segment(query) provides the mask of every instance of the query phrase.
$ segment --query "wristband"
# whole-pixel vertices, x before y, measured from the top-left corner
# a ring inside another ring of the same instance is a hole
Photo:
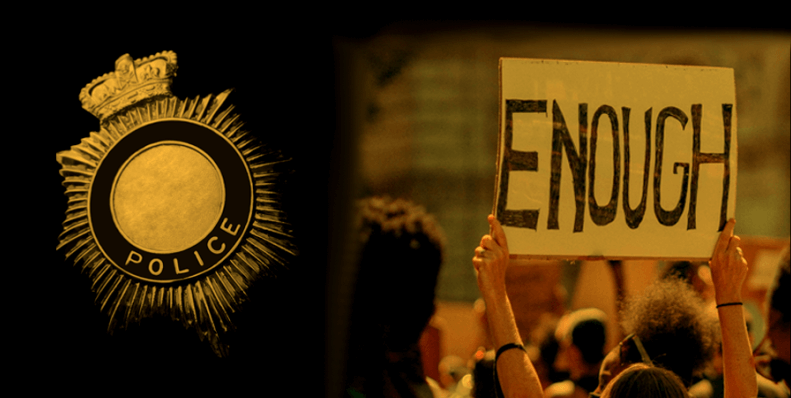
[[[526,352],[526,350],[524,346],[520,344],[512,343],[507,343],[499,348],[496,353],[495,360],[495,366],[500,355],[504,352],[508,350],[513,348],[517,348],[525,352]]]
[[[527,352],[525,348],[522,344],[512,343],[507,343],[499,348],[496,353],[494,362],[493,366],[494,386],[495,396],[499,398],[499,394],[498,392],[499,386],[499,382],[497,374],[497,361],[502,353],[508,350],[513,348],[517,348],[525,352]]]
[[[741,302],[728,302],[730,303],[725,303],[716,305],[716,308],[720,308],[720,307],[736,305],[743,305],[743,303]]]

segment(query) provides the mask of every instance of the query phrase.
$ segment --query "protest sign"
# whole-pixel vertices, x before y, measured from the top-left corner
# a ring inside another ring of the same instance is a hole
[[[724,223],[734,215],[737,164],[736,109],[733,70],[728,68],[503,58],[500,62],[500,125],[494,212],[504,227],[512,255],[535,258],[608,259],[661,258],[666,259],[708,259]]]

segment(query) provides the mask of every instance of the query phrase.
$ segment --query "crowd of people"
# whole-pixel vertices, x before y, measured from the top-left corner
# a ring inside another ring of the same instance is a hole
[[[769,295],[765,336],[754,351],[741,294],[749,266],[743,256],[739,237],[734,235],[735,219],[726,222],[709,260],[716,315],[706,308],[705,295],[695,288],[689,263],[673,267],[638,296],[626,298],[618,315],[620,327],[626,337],[606,353],[606,315],[599,309],[585,308],[567,314],[557,320],[541,342],[522,342],[506,287],[506,271],[510,263],[507,238],[498,220],[489,214],[490,233],[483,236],[472,258],[479,290],[484,302],[491,351],[477,353],[465,377],[466,387],[451,392],[424,374],[418,342],[434,311],[434,294],[446,240],[439,224],[423,208],[408,201],[377,197],[360,201],[358,211],[358,273],[351,315],[346,390],[347,397],[548,397],[774,397],[789,397],[789,382],[791,322],[788,306],[789,278],[789,248],[785,250]],[[550,368],[564,380],[546,380]],[[719,364],[720,372],[711,372],[714,358]]]

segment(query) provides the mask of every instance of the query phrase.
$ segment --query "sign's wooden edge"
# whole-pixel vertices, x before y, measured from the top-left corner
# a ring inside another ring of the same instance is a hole
[[[555,58],[541,58],[519,57],[500,57],[500,65],[502,65],[502,61],[505,60],[528,61],[542,63],[557,63],[580,64],[606,64],[613,65],[636,66],[661,67],[670,68],[692,68],[714,70],[729,70],[734,71],[734,68],[730,67],[707,65],[695,65],[673,64],[669,64],[642,62],[626,62],[610,61],[588,60],[565,59]]]
[[[509,254],[509,259],[516,260],[554,260],[577,261],[633,261],[653,260],[658,261],[689,261],[694,262],[705,261],[709,261],[711,257],[706,257],[702,258],[698,257],[651,257],[637,256],[633,257],[625,256],[615,256],[611,257],[603,256],[579,256],[557,255],[541,255]]]
[[[509,258],[515,260],[550,260],[559,261],[563,260],[568,261],[643,261],[647,260],[658,261],[690,261],[694,262],[705,261],[710,261],[709,257],[702,258],[698,257],[658,257],[636,256],[580,256],[558,255],[526,254],[509,254]],[[741,247],[747,247],[758,250],[780,250],[791,245],[791,237],[771,237],[755,235],[739,235],[742,243]]]
[[[503,60],[507,58],[500,57],[498,63],[498,87],[499,91],[498,96],[498,141],[495,162],[495,181],[491,213],[496,218],[498,218],[497,210],[498,196],[499,192],[500,176],[501,172],[500,167],[502,140],[503,119],[502,108],[503,95],[502,76],[502,72]]]

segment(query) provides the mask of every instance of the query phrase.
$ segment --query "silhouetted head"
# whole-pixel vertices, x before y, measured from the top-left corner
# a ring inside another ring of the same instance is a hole
[[[558,342],[559,350],[554,364],[557,369],[563,371],[568,371],[570,379],[574,381],[575,385],[589,392],[594,390],[597,385],[597,379],[600,363],[604,357],[604,349],[606,341],[606,314],[598,308],[584,308],[572,312],[563,316],[558,323],[555,336]]]
[[[756,351],[769,351],[771,361],[756,361],[760,373],[778,382],[784,379],[787,384],[791,383],[791,314],[789,310],[789,303],[791,299],[791,255],[787,246],[783,252],[774,283],[768,294],[769,299],[768,312],[768,329],[765,337]]]
[[[680,378],[671,371],[662,368],[651,366],[643,363],[639,363],[630,366],[619,374],[607,387],[601,395],[602,398],[688,398],[689,396],[687,389],[682,382]]]
[[[358,278],[356,284],[351,327],[373,328],[389,348],[399,348],[417,342],[434,311],[435,290],[440,267],[443,259],[444,235],[436,221],[423,208],[405,200],[375,197],[358,202],[357,240],[360,245]]]
[[[598,364],[604,357],[604,348],[606,341],[606,316],[604,312],[596,308],[587,308],[572,312],[570,315],[570,343],[579,349],[583,361],[588,364]]]

